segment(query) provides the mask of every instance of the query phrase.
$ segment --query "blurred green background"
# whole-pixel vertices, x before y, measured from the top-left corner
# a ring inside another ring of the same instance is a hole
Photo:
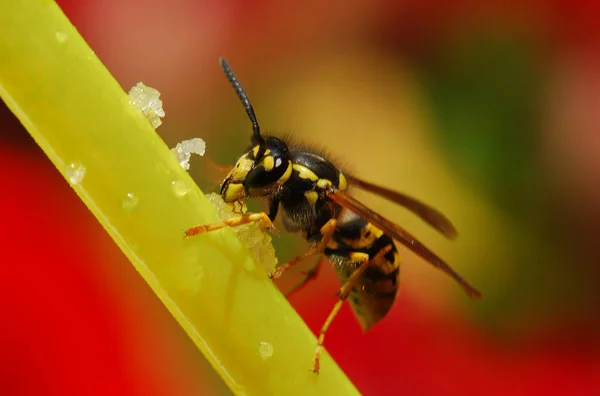
[[[483,292],[484,301],[470,302],[451,280],[403,249],[402,289],[392,313],[365,335],[346,306],[328,333],[327,348],[364,395],[441,395],[550,394],[593,395],[600,391],[600,272],[600,98],[599,5],[591,1],[478,2],[470,0],[408,2],[380,1],[283,2],[261,1],[80,1],[62,0],[59,4],[126,91],[139,80],[160,90],[167,115],[158,131],[169,146],[195,136],[207,141],[207,156],[222,164],[232,164],[248,144],[251,125],[218,66],[218,56],[226,57],[250,96],[263,130],[322,147],[342,166],[365,179],[400,190],[434,206],[453,220],[461,236],[449,242],[405,210],[361,192],[357,196],[413,233]],[[0,356],[6,369],[0,383],[11,394],[169,394],[230,394],[105,234],[5,107],[0,112],[0,162],[6,187],[2,196],[4,263],[8,270],[2,281],[6,316]],[[337,281],[329,267],[324,269],[317,280],[290,300],[316,332],[335,301]],[[26,283],[63,273],[78,273],[78,282],[62,280],[59,302],[46,306],[48,320],[27,337],[28,301],[41,298],[27,293]],[[192,174],[205,192],[218,187],[215,175],[201,158],[192,160]],[[281,262],[300,252],[304,246],[300,238],[282,234],[274,238]],[[28,223],[40,226],[48,248],[26,254]],[[75,296],[97,303],[81,307],[82,320],[67,322],[64,305]],[[39,331],[54,340],[56,351],[37,348],[34,339]],[[133,338],[132,327],[141,323],[149,329],[145,336]],[[286,274],[282,288],[296,281],[299,273]],[[66,209],[72,213],[69,222],[59,220]],[[55,367],[46,363],[51,359],[64,359]],[[19,272],[41,265],[33,274]],[[77,371],[79,382],[66,375]],[[14,380],[32,376],[39,381]],[[81,257],[91,258],[82,268]]]

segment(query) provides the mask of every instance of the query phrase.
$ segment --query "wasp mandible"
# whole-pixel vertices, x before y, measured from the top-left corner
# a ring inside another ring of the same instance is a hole
[[[268,198],[268,212],[245,214],[214,224],[196,226],[185,231],[187,237],[229,226],[233,227],[257,221],[269,229],[280,212],[284,227],[287,231],[301,234],[310,244],[310,248],[302,254],[278,266],[269,277],[276,280],[287,270],[305,258],[324,255],[333,265],[342,285],[338,293],[339,298],[320,330],[312,368],[315,373],[319,372],[319,360],[326,333],[345,300],[349,299],[351,307],[365,331],[388,314],[395,299],[399,284],[399,255],[393,240],[400,242],[421,257],[456,280],[468,295],[475,300],[482,295],[441,259],[405,230],[368,208],[347,192],[350,186],[366,190],[405,207],[421,218],[448,238],[456,238],[457,231],[449,220],[437,210],[409,196],[368,182],[343,172],[329,160],[312,150],[291,144],[279,138],[262,134],[254,110],[246,93],[225,59],[220,58],[221,67],[243,105],[252,124],[251,148],[239,158],[221,185],[220,194],[225,202],[232,203],[249,198]]]

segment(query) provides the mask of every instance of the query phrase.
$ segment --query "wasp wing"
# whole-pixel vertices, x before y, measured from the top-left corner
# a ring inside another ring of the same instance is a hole
[[[336,189],[331,189],[328,194],[329,198],[338,204],[351,210],[367,221],[370,222],[382,230],[391,237],[397,240],[421,257],[456,280],[469,296],[473,299],[477,299],[481,298],[481,293],[472,286],[459,275],[446,263],[422,244],[418,240],[405,230],[376,213],[348,194]]]
[[[448,218],[437,210],[407,195],[360,179],[351,175],[344,175],[349,184],[382,197],[390,201],[398,204],[406,208],[418,216],[445,236],[451,239],[456,238],[458,234],[456,229]]]

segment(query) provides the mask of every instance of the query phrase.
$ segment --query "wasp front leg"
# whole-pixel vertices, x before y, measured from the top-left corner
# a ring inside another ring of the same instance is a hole
[[[235,227],[254,222],[260,222],[262,228],[266,230],[270,230],[274,228],[273,224],[268,215],[264,212],[258,212],[260,213],[243,214],[239,216],[228,219],[221,222],[205,225],[199,225],[191,228],[185,231],[185,237],[189,237],[227,227]]]
[[[299,262],[306,258],[319,254],[322,254],[331,240],[337,227],[337,219],[331,219],[321,227],[320,232],[322,236],[321,240],[315,245],[302,254],[292,259],[286,263],[279,265],[276,270],[269,276],[274,280],[279,278],[285,271],[294,266]]]

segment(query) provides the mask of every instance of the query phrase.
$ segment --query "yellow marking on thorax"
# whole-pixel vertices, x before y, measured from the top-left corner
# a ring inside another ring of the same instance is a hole
[[[317,182],[317,187],[324,190],[327,189],[331,188],[332,184],[333,183],[329,180],[325,179],[319,179]]]
[[[319,197],[318,193],[315,191],[304,192],[305,197],[309,203],[313,206],[315,205]]]
[[[292,165],[290,161],[288,164],[288,166],[284,174],[278,179],[277,183],[281,185],[288,181],[291,175],[292,171]]]
[[[339,187],[337,187],[341,190],[345,190],[347,187],[347,181],[345,177],[341,171],[339,174],[339,179],[338,184],[339,182]]]
[[[306,167],[302,165],[298,164],[293,164],[293,169],[297,171],[298,173],[300,178],[305,179],[311,180],[311,181],[315,182],[320,179],[318,177],[313,171]]]

